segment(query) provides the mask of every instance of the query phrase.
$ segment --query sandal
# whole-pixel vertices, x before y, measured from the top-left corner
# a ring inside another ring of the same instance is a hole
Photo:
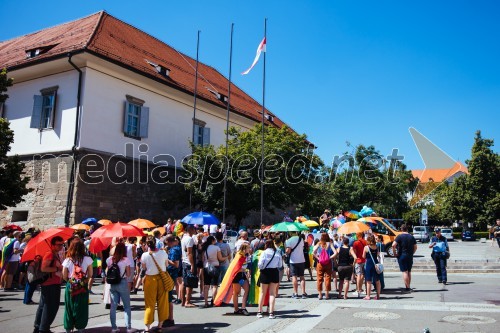
[[[275,317],[274,313],[269,313],[269,319],[275,319]]]
[[[366,296],[362,299],[365,300],[369,300],[372,299],[368,296]]]
[[[197,306],[191,303],[188,303],[183,306],[186,308],[196,308]]]

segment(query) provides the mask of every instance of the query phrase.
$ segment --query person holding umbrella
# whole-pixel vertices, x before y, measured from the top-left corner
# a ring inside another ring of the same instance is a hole
[[[35,318],[34,327],[34,333],[50,333],[50,327],[56,316],[59,308],[60,298],[60,289],[62,274],[62,267],[61,258],[59,258],[58,253],[63,248],[64,241],[61,236],[55,236],[50,241],[50,251],[43,256],[41,270],[44,273],[51,273],[49,278],[45,282],[41,284],[41,295]]]

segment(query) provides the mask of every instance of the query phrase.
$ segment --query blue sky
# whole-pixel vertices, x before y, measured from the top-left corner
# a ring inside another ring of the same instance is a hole
[[[498,140],[500,113],[500,2],[451,0],[445,1],[259,1],[97,1],[35,1],[23,2],[2,0],[0,4],[0,12],[4,13],[1,23],[0,40],[4,40],[82,17],[104,9],[112,15],[149,33],[188,55],[195,56],[197,31],[201,29],[200,60],[214,67],[227,76],[228,72],[230,23],[234,23],[233,82],[260,102],[262,97],[262,60],[248,76],[238,75],[251,64],[258,44],[263,36],[263,20],[268,17],[266,77],[266,106],[297,131],[304,134],[319,147],[315,152],[327,163],[331,163],[333,157],[347,151],[346,143],[373,145],[386,155],[397,147],[410,168],[424,168],[408,130],[414,127],[455,159],[463,161],[469,158],[475,130],[481,130],[484,137]]]

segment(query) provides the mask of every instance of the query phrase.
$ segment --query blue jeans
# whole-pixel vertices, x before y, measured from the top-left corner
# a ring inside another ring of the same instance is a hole
[[[220,265],[219,268],[219,279],[218,281],[220,285],[222,281],[229,266],[228,265],[226,266]]]
[[[23,303],[26,304],[32,302],[32,298],[37,286],[37,284],[32,284],[28,282],[27,281],[25,288],[24,298]]]
[[[447,282],[447,272],[446,265],[447,263],[444,254],[440,253],[434,252],[432,256],[436,267],[436,272],[438,280],[438,281],[443,282]]]
[[[61,284],[51,284],[53,285],[41,286],[41,295],[36,314],[35,319],[34,327],[39,329],[39,331],[45,332],[49,332],[51,324],[52,324],[57,314],[60,304]]]
[[[122,300],[124,308],[124,314],[126,326],[127,330],[131,328],[131,317],[130,296],[130,292],[126,278],[122,278],[119,284],[110,285],[111,306],[110,307],[110,318],[112,329],[117,329],[116,320],[116,314],[117,304]]]

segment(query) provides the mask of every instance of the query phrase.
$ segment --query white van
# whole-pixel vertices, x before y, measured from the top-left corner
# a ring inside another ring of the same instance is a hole
[[[431,232],[429,227],[427,226],[415,226],[413,229],[413,234],[414,238],[418,241],[421,241],[422,243],[431,241],[430,240]]]

